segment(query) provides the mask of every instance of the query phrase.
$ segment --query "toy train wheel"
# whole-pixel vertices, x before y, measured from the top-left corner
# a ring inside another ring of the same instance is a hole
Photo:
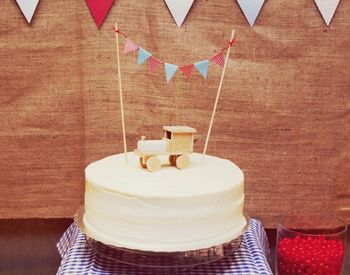
[[[190,157],[189,159],[188,155],[181,155],[176,158],[176,167],[181,170],[184,169],[188,168],[190,165]]]
[[[150,157],[147,161],[146,164],[147,168],[150,172],[154,172],[160,170],[161,166],[161,162],[157,157],[153,156],[154,157]]]
[[[147,168],[146,162],[145,161],[143,157],[140,157],[139,160],[140,164],[142,168]]]
[[[169,162],[171,166],[176,166],[176,163],[177,155],[170,155],[169,158]]]

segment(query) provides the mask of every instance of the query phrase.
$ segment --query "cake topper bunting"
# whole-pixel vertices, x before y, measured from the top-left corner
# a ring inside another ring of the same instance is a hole
[[[147,60],[149,60],[148,63],[148,69],[150,73],[151,71],[151,73],[157,70],[157,69],[163,62],[152,56]]]
[[[174,64],[166,62],[160,59],[155,57],[152,53],[139,46],[125,34],[118,29],[113,28],[116,34],[122,35],[125,39],[124,44],[124,48],[122,52],[125,54],[138,50],[137,61],[137,65],[143,64],[148,60],[148,71],[151,73],[155,72],[160,66],[160,65],[164,64],[164,69],[167,83],[172,79],[178,69],[181,71],[186,79],[190,78],[193,72],[193,68],[195,67],[203,77],[205,79],[207,79],[209,61],[223,68],[225,60],[224,53],[227,49],[232,47],[235,40],[231,39],[225,47],[216,53],[208,59],[201,60],[197,62],[188,64],[181,66]]]
[[[167,82],[169,82],[175,74],[178,69],[178,66],[173,64],[167,63],[165,61],[164,66],[165,64],[165,69]]]
[[[224,63],[225,61],[223,51],[220,51],[220,52],[211,57],[209,60],[214,63],[218,65],[223,68],[224,67]]]
[[[194,65],[201,74],[205,79],[207,78],[208,66],[208,62],[209,64],[208,60],[204,60],[199,62],[198,62],[194,64]]]
[[[186,65],[182,66],[181,65],[180,70],[183,74],[185,78],[189,79],[191,75],[193,70],[194,64],[190,64]]]
[[[126,38],[124,47],[123,52],[123,54],[126,54],[134,51],[138,49],[139,49],[138,45],[131,40],[130,38]]]
[[[137,65],[139,65],[143,64],[146,60],[152,56],[153,55],[144,49],[140,47],[139,48],[138,57],[137,61]]]

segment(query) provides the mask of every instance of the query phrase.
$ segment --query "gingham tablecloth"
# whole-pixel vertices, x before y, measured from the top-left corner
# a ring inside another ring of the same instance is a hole
[[[242,243],[232,256],[223,259],[217,262],[206,265],[200,265],[190,270],[179,272],[178,274],[202,275],[241,274],[272,274],[269,264],[270,260],[270,254],[269,246],[266,234],[260,222],[251,218],[248,230],[244,233]],[[103,274],[126,275],[154,275],[154,271],[145,269],[139,269],[124,264],[120,264],[115,262],[95,255],[93,251],[86,242],[84,234],[80,231],[74,223],[65,232],[57,244],[58,250],[62,258],[61,264],[57,272],[59,275],[65,274],[69,275],[76,274]]]

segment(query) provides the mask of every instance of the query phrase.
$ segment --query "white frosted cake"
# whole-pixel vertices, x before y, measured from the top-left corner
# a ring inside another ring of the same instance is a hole
[[[86,233],[90,236],[107,244],[132,249],[151,251],[185,251],[206,248],[227,242],[239,236],[246,225],[246,220],[243,215],[244,195],[244,176],[240,168],[230,161],[218,157],[206,156],[203,164],[201,160],[203,155],[194,153],[189,156],[191,160],[191,168],[180,170],[174,167],[165,165],[157,172],[151,173],[145,169],[140,168],[139,159],[134,153],[128,153],[128,165],[124,165],[124,154],[113,155],[90,164],[85,171],[86,180],[84,225]]]

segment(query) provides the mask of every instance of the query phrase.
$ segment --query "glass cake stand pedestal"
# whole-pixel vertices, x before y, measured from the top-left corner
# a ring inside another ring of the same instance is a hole
[[[194,267],[215,262],[225,258],[233,254],[239,247],[242,241],[242,236],[247,229],[249,224],[249,217],[245,215],[247,223],[240,236],[226,243],[203,249],[175,252],[158,252],[128,249],[129,248],[118,247],[101,242],[88,235],[83,222],[84,212],[85,214],[84,207],[80,207],[74,218],[74,220],[79,229],[85,234],[86,242],[96,255],[105,259],[111,260],[117,263],[121,263],[140,268],[144,268],[151,269],[155,271],[169,271],[178,272],[194,268]]]

